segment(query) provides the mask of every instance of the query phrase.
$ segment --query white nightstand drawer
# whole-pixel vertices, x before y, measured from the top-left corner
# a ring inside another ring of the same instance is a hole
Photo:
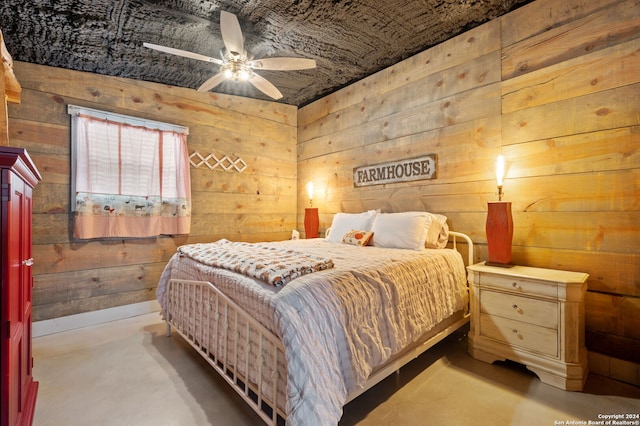
[[[510,294],[500,293],[492,291],[481,290],[480,295],[480,308],[481,312],[508,318],[553,329],[558,328],[558,304],[554,302],[516,296]]]
[[[482,287],[490,287],[510,291],[519,294],[523,294],[548,297],[556,299],[558,295],[557,285],[550,283],[540,282],[518,278],[519,277],[505,277],[487,274],[482,276],[480,283]]]
[[[484,314],[480,314],[480,335],[500,341],[515,347],[520,347],[547,355],[557,357],[558,355],[558,335],[556,330],[529,324],[505,318]]]

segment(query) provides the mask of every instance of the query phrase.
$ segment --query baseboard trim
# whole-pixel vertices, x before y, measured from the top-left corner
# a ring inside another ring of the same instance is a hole
[[[32,325],[32,334],[34,338],[99,324],[132,317],[160,311],[160,306],[157,300],[143,302],[83,313],[34,322]]]

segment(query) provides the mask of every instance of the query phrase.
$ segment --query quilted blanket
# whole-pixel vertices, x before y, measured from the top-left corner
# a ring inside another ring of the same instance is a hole
[[[179,248],[179,252],[207,265],[222,268],[249,276],[275,286],[282,286],[294,279],[306,274],[334,267],[332,260],[299,252],[286,248],[262,245],[254,243],[234,242],[223,239],[216,242],[186,245]]]

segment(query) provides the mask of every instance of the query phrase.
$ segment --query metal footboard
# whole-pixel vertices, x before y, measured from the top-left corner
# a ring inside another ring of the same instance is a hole
[[[173,279],[169,281],[166,314],[168,334],[171,326],[213,367],[268,425],[285,424],[284,403],[283,399],[286,392],[286,376],[282,372],[287,371],[283,345],[275,335],[249,315],[233,301],[208,282]]]

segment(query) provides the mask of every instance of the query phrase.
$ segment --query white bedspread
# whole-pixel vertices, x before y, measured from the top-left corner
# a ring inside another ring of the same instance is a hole
[[[342,408],[349,393],[361,387],[372,371],[453,313],[466,308],[468,301],[464,264],[458,252],[446,249],[418,251],[355,246],[327,242],[322,239],[312,239],[260,244],[285,245],[295,250],[333,259],[334,268],[299,277],[282,288],[277,288],[237,273],[200,264],[185,256],[174,255],[163,272],[157,291],[158,301],[165,307],[165,286],[170,277],[211,282],[283,340],[287,362],[287,412],[289,425],[336,425],[342,414]]]

